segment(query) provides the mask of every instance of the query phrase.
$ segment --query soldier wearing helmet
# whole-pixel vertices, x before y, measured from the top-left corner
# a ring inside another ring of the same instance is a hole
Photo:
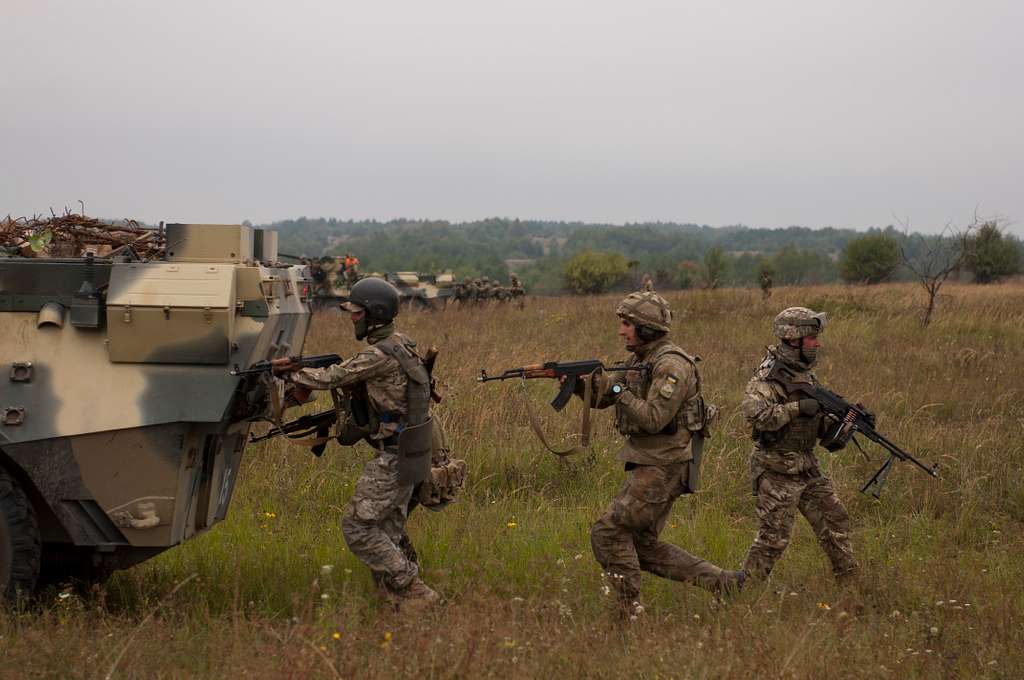
[[[416,555],[405,529],[408,512],[414,505],[414,491],[419,483],[431,478],[432,421],[430,411],[430,375],[416,350],[416,343],[395,329],[394,320],[399,310],[399,293],[391,284],[377,277],[366,277],[354,284],[342,308],[350,313],[356,339],[368,341],[367,347],[347,360],[326,368],[306,368],[290,373],[290,366],[279,366],[277,370],[297,385],[309,389],[342,391],[348,401],[346,420],[339,428],[339,443],[353,444],[363,439],[377,451],[375,457],[367,463],[341,519],[344,538],[353,553],[369,567],[383,595],[400,606],[429,604],[438,600],[440,596],[420,579]],[[466,465],[461,461],[453,461],[451,473],[461,479]]]
[[[757,510],[760,526],[743,566],[743,571],[753,578],[766,578],[789,544],[797,509],[807,518],[839,581],[849,581],[858,569],[850,540],[850,519],[847,511],[835,493],[831,481],[822,474],[813,450],[818,439],[825,436],[829,421],[821,412],[817,400],[803,398],[793,386],[803,383],[817,384],[811,370],[818,358],[821,346],[820,335],[826,326],[826,316],[804,307],[790,307],[775,316],[772,330],[780,342],[769,347],[766,356],[747,386],[741,409],[753,432],[754,446],[751,463],[753,492],[757,498]]]
[[[669,579],[695,584],[717,593],[742,586],[742,572],[728,572],[659,538],[677,497],[697,490],[700,453],[716,409],[703,402],[698,360],[668,340],[673,316],[666,300],[653,291],[638,291],[627,296],[615,309],[620,321],[618,334],[631,354],[624,365],[649,365],[650,370],[615,373],[617,377],[598,389],[595,407],[614,406],[616,427],[626,440],[617,457],[625,464],[626,483],[591,529],[592,550],[614,589],[622,612],[632,617],[643,610],[639,603],[641,571],[647,571]]]

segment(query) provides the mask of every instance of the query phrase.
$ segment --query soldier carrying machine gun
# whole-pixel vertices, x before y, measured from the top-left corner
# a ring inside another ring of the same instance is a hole
[[[860,404],[851,404],[837,394],[819,385],[814,385],[798,380],[784,381],[788,369],[780,364],[776,368],[777,377],[794,392],[799,392],[818,402],[822,411],[837,420],[822,439],[822,445],[829,451],[839,451],[851,440],[861,449],[854,435],[860,433],[867,438],[883,447],[889,453],[889,457],[883,465],[859,491],[878,499],[894,462],[898,460],[912,463],[932,477],[938,477],[937,465],[928,466],[875,430],[875,415]]]

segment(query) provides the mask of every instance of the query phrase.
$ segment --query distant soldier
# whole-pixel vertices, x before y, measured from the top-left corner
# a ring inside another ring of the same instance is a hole
[[[772,270],[766,267],[762,270],[760,278],[760,285],[764,301],[770,298],[772,294],[772,288],[773,284],[772,277]]]
[[[650,371],[617,373],[598,388],[594,406],[601,408],[615,406],[615,424],[626,440],[617,458],[625,464],[626,483],[591,529],[592,551],[604,570],[624,614],[631,617],[644,611],[639,601],[642,570],[670,579],[691,583],[717,593],[742,588],[744,573],[727,571],[659,538],[677,497],[696,491],[700,450],[716,409],[704,404],[696,359],[668,340],[672,314],[666,300],[653,292],[635,292],[626,297],[615,309],[620,321],[618,334],[631,354],[624,365],[650,364]]]
[[[481,298],[482,281],[478,276],[470,281],[468,288],[468,301],[474,305],[480,302]]]
[[[525,296],[526,292],[524,287],[517,275],[511,272],[510,277],[511,287],[510,291],[513,300],[517,301],[519,309],[523,309],[525,305]]]
[[[320,390],[344,390],[355,401],[362,398],[363,407],[351,407],[338,439],[350,444],[363,439],[377,451],[375,457],[367,463],[343,514],[342,527],[345,540],[351,552],[369,567],[382,593],[401,607],[431,604],[439,600],[438,594],[420,579],[416,555],[405,529],[408,513],[415,504],[414,491],[421,482],[433,483],[436,478],[431,467],[433,427],[430,410],[432,380],[411,339],[395,331],[394,320],[399,310],[399,292],[390,284],[374,276],[357,281],[342,308],[350,312],[357,340],[366,340],[369,346],[345,361],[326,368],[294,370],[288,359],[275,360],[275,370],[302,388]],[[460,487],[465,471],[464,461],[446,461],[441,475]]]
[[[494,291],[489,277],[484,276],[479,279],[478,290],[478,300],[484,302],[491,300],[494,296]]]
[[[454,291],[454,299],[461,304],[465,304],[468,296],[468,286],[470,281],[469,277],[465,277],[463,281],[455,284]]]
[[[807,518],[819,543],[831,562],[834,575],[840,582],[850,580],[858,570],[850,539],[850,517],[835,493],[830,480],[822,474],[814,450],[817,439],[824,436],[830,419],[823,415],[816,400],[801,397],[791,386],[805,383],[817,385],[816,376],[811,372],[821,348],[819,336],[825,327],[826,315],[803,307],[790,307],[775,316],[773,329],[779,343],[768,348],[767,355],[748,384],[741,408],[743,415],[753,429],[754,445],[751,464],[760,527],[745,560],[743,571],[753,578],[765,579],[788,546],[797,509]]]
[[[327,277],[326,273],[323,269],[319,260],[314,258],[309,261],[309,272],[313,282],[313,286],[314,294],[318,297],[322,297],[325,293],[324,288]]]
[[[654,286],[653,277],[649,273],[645,273],[642,278],[641,283],[641,291],[652,292],[654,291]]]

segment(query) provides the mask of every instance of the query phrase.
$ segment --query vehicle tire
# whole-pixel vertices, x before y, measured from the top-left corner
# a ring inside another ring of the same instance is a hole
[[[31,595],[35,588],[40,568],[41,540],[34,511],[19,483],[0,467],[0,601],[12,602]]]

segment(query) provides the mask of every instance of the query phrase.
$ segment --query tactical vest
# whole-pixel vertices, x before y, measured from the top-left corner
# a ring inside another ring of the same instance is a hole
[[[617,403],[615,413],[616,429],[624,435],[657,437],[656,436],[674,437],[683,428],[694,432],[702,430],[706,423],[707,412],[702,393],[702,386],[698,363],[699,359],[691,356],[672,344],[667,343],[641,362],[635,355],[628,360],[627,365],[635,365],[639,363],[648,363],[654,367],[662,357],[672,354],[681,357],[692,366],[695,374],[697,390],[695,395],[683,402],[674,417],[661,432],[654,434],[644,431],[635,423],[630,420],[624,410]],[[627,389],[640,398],[646,400],[653,380],[653,371],[626,372]]]
[[[403,428],[423,424],[429,417],[430,391],[430,379],[426,369],[415,351],[415,341],[396,335],[377,342],[373,346],[398,362],[401,370],[406,378],[406,402],[407,412],[398,416]]]
[[[783,454],[791,452],[802,453],[812,453],[816,443],[820,422],[820,416],[808,417],[798,415],[777,431],[755,431],[755,439],[764,452],[770,454],[774,453]],[[785,404],[799,401],[802,396],[800,392],[794,389],[792,384],[783,379],[776,367],[782,366],[777,359],[770,370],[767,380],[782,389],[785,394]]]
[[[417,484],[429,479],[431,471],[431,455],[433,447],[433,424],[430,417],[429,406],[431,393],[430,376],[422,361],[414,350],[415,342],[398,335],[376,342],[375,347],[396,360],[406,378],[406,414],[398,414],[399,424],[397,448],[399,457],[397,471],[399,484]]]

